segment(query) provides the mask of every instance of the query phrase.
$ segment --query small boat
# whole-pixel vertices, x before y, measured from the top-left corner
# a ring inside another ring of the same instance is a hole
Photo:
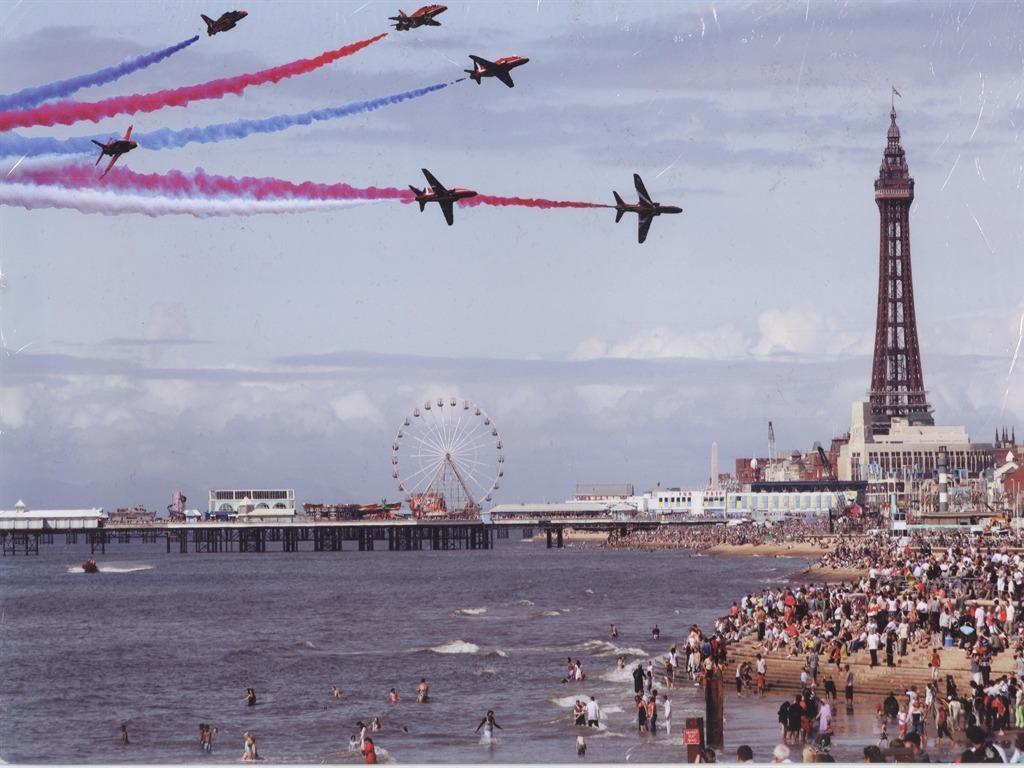
[[[86,559],[82,564],[82,568],[84,572],[89,573],[95,573],[99,572],[99,570],[95,560],[93,559]]]

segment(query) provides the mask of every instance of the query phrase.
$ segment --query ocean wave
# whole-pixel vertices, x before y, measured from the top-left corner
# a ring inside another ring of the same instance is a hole
[[[136,565],[107,565],[98,563],[97,566],[100,573],[129,573],[141,571],[152,570],[155,566],[146,564]],[[86,573],[80,564],[66,568],[68,573]]]
[[[611,705],[609,706],[601,707],[601,711],[602,715],[620,713],[624,712],[622,708],[616,705]]]
[[[531,606],[535,605],[534,601],[526,599],[520,599],[514,604],[518,605]]]
[[[549,699],[549,702],[561,708],[572,708],[577,701],[583,701],[585,697],[583,695],[577,694],[578,695],[573,695]]]
[[[475,644],[459,640],[455,640],[427,649],[440,654],[475,654],[481,649]]]
[[[561,615],[560,611],[556,610],[548,610],[540,613],[541,616],[549,617],[553,617]]]
[[[580,650],[588,651],[594,655],[599,656],[633,656],[646,657],[650,655],[642,649],[633,647],[621,647],[609,642],[601,640],[589,640],[576,647]]]
[[[494,675],[498,673],[494,668],[490,667],[485,667],[480,669],[474,670],[473,674],[478,677],[486,675]]]
[[[502,649],[495,649],[492,653],[502,658],[508,658],[509,655],[508,652]]]
[[[461,608],[456,610],[455,613],[460,615],[473,616],[481,615],[487,612],[487,607],[480,607],[478,608]]]
[[[586,593],[592,595],[594,594],[594,590],[590,588],[587,588],[583,591]]]
[[[616,667],[609,671],[599,675],[599,679],[610,682],[632,682],[632,671],[627,667],[620,669]]]

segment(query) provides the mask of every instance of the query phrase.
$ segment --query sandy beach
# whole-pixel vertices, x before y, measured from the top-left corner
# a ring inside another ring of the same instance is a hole
[[[750,557],[754,556],[767,557],[819,557],[830,551],[829,547],[813,544],[794,543],[790,544],[743,544],[739,545],[721,543],[704,550],[706,554],[725,556]]]

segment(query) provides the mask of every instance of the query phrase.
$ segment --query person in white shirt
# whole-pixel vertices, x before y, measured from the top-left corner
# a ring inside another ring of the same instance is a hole
[[[600,710],[595,698],[592,695],[586,705],[587,715],[587,725],[590,727],[599,727]]]
[[[662,698],[663,714],[663,718],[667,735],[671,735],[671,727],[672,707],[671,700],[664,694]]]

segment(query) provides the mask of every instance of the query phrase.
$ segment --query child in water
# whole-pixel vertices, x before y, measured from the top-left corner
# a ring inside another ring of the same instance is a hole
[[[481,742],[487,746],[492,743],[494,738],[493,731],[494,728],[501,729],[501,726],[497,724],[494,715],[493,710],[488,710],[485,716],[475,730],[475,732],[479,732],[481,727],[485,728]]]
[[[388,695],[388,700],[390,704],[397,704],[399,700],[398,694],[395,688],[391,688]]]

